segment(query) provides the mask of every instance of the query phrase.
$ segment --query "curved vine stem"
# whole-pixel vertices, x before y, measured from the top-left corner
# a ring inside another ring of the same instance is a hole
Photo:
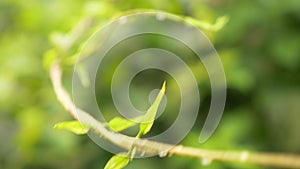
[[[146,139],[139,139],[132,137],[127,136],[122,134],[113,132],[107,129],[99,122],[87,113],[77,108],[76,107],[67,91],[65,89],[62,84],[62,72],[58,59],[51,64],[50,70],[50,75],[51,81],[53,85],[55,93],[59,101],[63,106],[74,118],[78,120],[78,116],[80,116],[80,121],[89,125],[92,127],[93,131],[97,133],[115,145],[128,150],[133,146],[135,146],[138,152],[142,152],[151,155],[155,155],[163,153],[163,155],[173,155],[186,157],[190,157],[202,159],[216,160],[228,162],[251,163],[261,165],[277,167],[282,168],[300,168],[300,156],[291,154],[265,153],[254,153],[246,151],[237,152],[235,151],[223,151],[207,150],[179,145],[174,145],[151,141]]]

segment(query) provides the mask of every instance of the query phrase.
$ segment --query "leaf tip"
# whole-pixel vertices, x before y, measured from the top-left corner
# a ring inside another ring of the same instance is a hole
[[[218,31],[224,27],[229,21],[229,16],[225,15],[223,16],[222,16],[218,18],[217,19],[215,25],[215,31]]]
[[[62,129],[67,130],[79,135],[86,134],[90,128],[91,127],[85,124],[82,124],[78,121],[64,121],[66,122],[61,122],[54,125],[54,129]]]
[[[119,155],[115,155],[109,159],[109,160],[105,166],[104,169],[121,169],[125,167],[129,162],[130,160],[128,156],[122,156],[125,154],[117,154]]]

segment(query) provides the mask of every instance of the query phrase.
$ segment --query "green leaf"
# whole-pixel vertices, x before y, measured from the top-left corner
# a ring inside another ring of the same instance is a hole
[[[117,155],[115,155],[111,158],[110,159],[105,166],[104,169],[121,169],[125,167],[129,162],[129,157],[127,156],[125,156],[121,154]]]
[[[229,17],[227,16],[224,16],[217,18],[216,23],[214,25],[214,29],[215,31],[219,31],[221,29],[228,23],[229,19]]]
[[[53,32],[52,34],[51,32],[50,38],[51,42],[57,47],[58,47],[62,50],[65,51],[69,48],[70,44],[70,41],[67,35],[62,33],[57,32]]]
[[[200,28],[210,31],[212,31],[216,32],[223,28],[229,20],[230,19],[226,16],[222,16],[222,17],[217,18],[216,22],[214,24],[208,23],[210,22],[202,21],[198,20],[191,17],[185,17],[185,19],[184,20],[189,23]]]
[[[140,125],[140,129],[138,135],[135,137],[139,138],[142,135],[144,135],[148,133],[151,129],[153,125],[156,114],[161,101],[164,95],[166,88],[166,82],[164,82],[160,91],[152,105],[150,107],[147,112],[143,117]]]
[[[78,121],[65,121],[67,122],[62,122],[58,123],[53,127],[56,129],[62,129],[67,130],[79,135],[84,134],[86,134],[90,128],[91,127],[85,124],[82,124]]]
[[[119,117],[116,117],[112,119],[108,124],[111,129],[116,132],[118,132],[126,129],[133,126],[139,124],[135,122],[134,121]]]
[[[55,49],[51,49],[49,50],[44,54],[43,63],[44,67],[47,69],[49,69],[54,60],[56,59],[58,55],[56,50]]]

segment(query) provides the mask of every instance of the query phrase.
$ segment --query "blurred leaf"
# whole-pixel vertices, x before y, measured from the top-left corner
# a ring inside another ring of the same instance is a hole
[[[126,129],[133,126],[139,124],[135,122],[134,121],[119,117],[116,117],[112,119],[108,124],[111,129],[116,132],[118,132]]]
[[[246,92],[252,89],[255,84],[255,80],[256,80],[253,74],[249,68],[247,66],[245,62],[243,66],[243,64],[241,54],[241,52],[237,49],[230,49],[228,50],[220,50],[219,53],[221,59],[226,73],[226,79],[228,87],[242,92]]]
[[[67,121],[65,122],[58,123],[53,127],[56,129],[62,129],[67,130],[79,135],[84,134],[86,134],[90,128],[91,127],[85,124],[82,124],[78,121]]]
[[[270,43],[269,46],[271,55],[275,62],[280,65],[288,69],[296,69],[299,67],[300,59],[299,54],[300,50],[299,46],[300,42],[299,36],[295,36],[292,34],[288,35],[284,35],[283,37],[279,37],[283,35],[278,35],[278,37],[274,37]]]
[[[121,169],[125,167],[129,162],[129,157],[125,156],[122,156],[121,154],[119,155],[115,155],[109,160],[105,166],[105,168],[103,169]]]
[[[210,31],[212,31],[216,32],[223,28],[229,20],[230,19],[226,16],[222,16],[222,17],[217,18],[216,22],[213,24],[210,23],[205,21],[198,20],[194,18],[190,17],[186,17],[184,20],[189,23],[203,29]]]
[[[218,31],[224,27],[228,22],[229,21],[229,17],[227,16],[223,16],[218,18],[217,18],[216,22],[213,26],[215,31]]]
[[[44,55],[43,64],[46,69],[49,69],[52,63],[57,57],[57,51],[56,53],[55,49],[51,49],[47,51]]]
[[[42,135],[43,129],[42,127],[46,120],[43,113],[40,113],[44,111],[40,109],[35,107],[33,107],[21,111],[18,113],[17,118],[18,125],[20,125],[21,126],[17,136],[18,143],[21,147],[21,151],[27,151],[23,153],[25,153],[28,155],[32,153],[32,149],[31,149],[33,145],[37,144],[38,140],[40,139]]]
[[[89,28],[90,30],[92,21],[91,18],[87,17],[78,22],[69,32],[65,33],[58,32],[54,32],[50,35],[50,39],[54,46],[58,47],[61,50],[65,52],[66,52],[76,45],[80,39],[84,36],[86,32],[90,32],[88,30]]]
[[[68,49],[70,45],[70,44],[69,40],[70,41],[67,36],[61,33],[55,32],[50,35],[50,39],[53,44],[54,45],[64,51]]]
[[[140,123],[140,128],[139,132],[137,136],[138,138],[142,135],[144,135],[148,133],[151,129],[153,125],[156,114],[160,103],[164,95],[166,88],[166,82],[165,80],[160,91],[153,103],[150,107],[147,112],[142,118],[141,125]]]

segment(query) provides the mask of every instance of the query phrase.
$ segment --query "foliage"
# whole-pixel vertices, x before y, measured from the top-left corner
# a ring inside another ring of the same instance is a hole
[[[121,169],[126,166],[129,162],[129,157],[126,156],[116,155],[114,156],[109,160],[104,169]]]
[[[88,131],[90,127],[87,125],[83,125],[78,121],[65,121],[67,122],[62,122],[58,123],[53,127],[56,129],[61,129],[68,130],[74,133],[79,135],[84,134],[86,134]]]
[[[207,21],[213,24],[218,16],[229,16],[230,20],[224,28],[217,33],[207,33],[217,49],[225,67],[228,84],[228,96],[225,114],[217,131],[207,143],[199,145],[197,141],[199,132],[205,118],[205,113],[209,104],[209,82],[205,75],[205,70],[195,64],[200,71],[198,80],[201,94],[201,109],[195,127],[185,139],[182,144],[215,149],[240,149],[300,152],[299,119],[299,81],[298,74],[300,65],[299,58],[299,37],[300,15],[299,11],[300,1],[295,0],[277,1],[222,1],[218,0],[208,1],[198,1],[194,0],[184,1],[159,1],[155,0],[147,1],[134,0],[122,1],[69,1],[0,0],[0,147],[0,168],[6,169],[25,168],[68,168],[73,169],[92,168],[103,168],[110,155],[96,146],[86,137],[78,137],[74,135],[52,129],[54,124],[61,120],[70,118],[56,100],[53,90],[48,78],[48,73],[43,66],[43,55],[47,58],[44,62],[45,67],[49,67],[52,59],[58,56],[62,56],[66,75],[70,74],[77,53],[83,45],[81,42],[94,32],[98,28],[122,12],[138,8],[147,8],[159,10]],[[199,162],[195,160],[172,157],[164,160],[156,158],[150,158],[146,160],[137,160],[133,163],[128,164],[128,168],[199,168]],[[92,18],[89,31],[84,31],[83,37],[76,37],[70,31],[84,18]],[[173,115],[170,113],[157,119],[149,134],[157,132],[172,122]],[[226,168],[231,169],[242,167],[234,164],[222,164],[214,162],[204,168]],[[148,93],[147,89],[142,89],[135,85],[132,90],[132,97],[145,98],[143,93]],[[108,112],[114,112],[108,95],[104,94],[99,98],[103,98],[104,109]],[[79,38],[77,42],[60,49],[57,45],[71,38]],[[133,102],[141,107],[150,107],[139,99]],[[63,83],[70,89],[70,79],[66,78]],[[168,79],[168,89],[177,88]],[[166,112],[176,112],[175,108],[168,106]],[[263,168],[252,166],[243,166],[243,168]],[[193,59],[186,59],[192,63]]]
[[[166,87],[166,82],[164,82],[160,91],[156,97],[153,103],[144,115],[140,116],[137,117],[131,120],[128,120],[124,118],[118,117],[113,118],[108,124],[108,125],[113,131],[118,132],[138,124],[140,125],[139,130],[139,131],[136,137],[139,138],[143,135],[147,134],[151,129],[153,125],[159,105],[165,93]],[[113,156],[107,163],[105,167],[105,169],[116,168],[116,169],[120,169],[124,167],[128,164],[129,160],[130,159],[128,158],[133,159],[135,155],[135,147],[132,147],[132,148],[127,154],[121,153]],[[84,134],[86,134],[90,128],[90,126],[88,125],[82,124],[78,121],[69,121],[65,122],[62,122],[55,125],[54,128],[59,129],[63,129],[68,130],[74,133],[79,135]],[[132,122],[135,121],[137,122]]]

